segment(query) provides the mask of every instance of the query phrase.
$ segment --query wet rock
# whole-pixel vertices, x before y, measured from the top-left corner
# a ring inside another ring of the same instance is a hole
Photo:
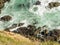
[[[50,2],[48,5],[48,6],[50,9],[56,7],[60,6],[60,3],[58,2]]]
[[[17,26],[17,24],[11,24],[13,25],[8,28],[11,29],[18,27]]]
[[[16,30],[17,31],[13,31],[13,32],[26,36],[24,35],[34,36],[35,28],[34,26],[30,25],[27,27],[21,27]]]
[[[28,35],[27,32],[28,31],[26,27],[21,27],[19,28],[15,31],[12,32],[17,33],[23,35]]]
[[[11,16],[7,15],[2,17],[1,16],[0,21],[9,21],[13,18]]]
[[[36,27],[32,25],[28,25],[27,30],[28,28],[29,35],[33,36],[36,30]]]
[[[40,5],[41,3],[42,2],[38,1],[34,4],[36,5]]]
[[[20,26],[24,25],[24,23],[18,23],[18,26]]]
[[[24,23],[14,23],[16,24],[13,24],[8,28],[11,29],[24,25]]]
[[[35,30],[36,28],[36,27],[32,25],[28,25],[27,28],[30,30]]]

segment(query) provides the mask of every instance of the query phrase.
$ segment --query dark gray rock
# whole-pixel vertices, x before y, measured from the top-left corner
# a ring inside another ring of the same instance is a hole
[[[41,3],[42,2],[38,1],[33,5],[40,5]]]
[[[20,26],[24,25],[24,23],[19,23],[16,25]]]
[[[0,21],[9,21],[13,18],[11,16],[7,15],[2,17],[1,16]]]

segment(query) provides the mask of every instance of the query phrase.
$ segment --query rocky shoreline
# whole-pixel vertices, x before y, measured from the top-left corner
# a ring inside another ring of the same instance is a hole
[[[47,27],[46,29],[46,25],[41,27],[35,28],[37,27],[33,25],[29,25],[26,27],[20,27],[25,24],[24,23],[16,23],[18,24],[14,24],[9,27],[8,27],[3,30],[16,33],[17,33],[22,35],[33,40],[35,38],[41,41],[48,41],[48,40],[52,41],[56,41],[57,43],[57,40],[60,44],[60,29],[53,29],[50,31]],[[50,2],[47,7],[51,9],[55,7],[56,7],[60,6],[60,3],[58,2]],[[12,18],[11,16],[7,15],[8,16],[4,16],[0,18],[0,21],[6,22],[5,21],[9,22]],[[4,5],[5,2],[9,2],[11,0],[0,0],[0,12],[1,14],[1,10],[4,6]],[[38,2],[34,3],[34,5],[41,5],[41,2],[40,1],[36,1]],[[17,6],[24,7],[24,4],[20,4]],[[26,5],[29,7],[30,4]],[[11,31],[11,30],[12,30],[13,31]],[[34,38],[33,39],[33,37],[34,37]]]
[[[6,28],[5,31],[7,31],[15,33],[20,34],[32,40],[37,40],[38,39],[40,41],[55,41],[60,43],[60,29],[54,29],[50,31],[47,27],[46,29],[46,24],[45,26],[36,28],[36,26],[32,25],[28,25],[27,27],[20,27],[21,26],[23,25],[23,23],[19,23],[20,25],[19,28],[17,28],[15,27],[17,27],[17,23],[16,25],[14,24],[13,23],[12,28]],[[14,29],[13,31],[10,30],[13,29]],[[15,30],[14,28],[16,28]]]

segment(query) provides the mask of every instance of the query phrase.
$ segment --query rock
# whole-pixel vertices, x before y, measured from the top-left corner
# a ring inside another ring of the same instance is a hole
[[[9,21],[13,18],[11,16],[7,15],[2,17],[1,16],[0,21]]]
[[[38,1],[34,4],[36,5],[40,5],[41,3],[42,2]]]
[[[38,27],[34,32],[34,35],[36,38],[39,33],[40,35],[41,27]]]
[[[13,24],[13,25],[8,28],[11,29],[18,27],[17,26],[17,24]]]
[[[57,39],[60,35],[60,30],[58,29],[54,29],[51,31],[49,31],[49,35],[52,36],[56,35],[57,37]]]
[[[18,23],[18,26],[20,26],[24,25],[24,23]]]
[[[27,27],[22,27],[18,28],[15,32],[14,30],[13,32],[26,36],[26,35],[33,36],[34,36],[35,28],[35,26],[30,25]]]
[[[58,2],[50,2],[48,5],[48,6],[50,9],[56,7],[60,6],[60,3]]]
[[[35,30],[36,28],[36,27],[32,25],[28,25],[27,28],[30,30]]]
[[[1,10],[4,6],[4,3],[2,2],[0,2],[0,8]]]
[[[9,28],[10,29],[12,29],[23,25],[25,23],[14,23],[16,24],[12,24]]]
[[[26,27],[21,27],[19,28],[15,31],[12,32],[17,33],[23,35],[28,35],[27,32],[28,31]]]

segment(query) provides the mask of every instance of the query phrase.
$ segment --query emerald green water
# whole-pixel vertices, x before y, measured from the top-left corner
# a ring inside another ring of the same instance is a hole
[[[45,0],[42,1],[42,0],[40,0],[42,2],[42,4],[38,6],[35,5],[33,5],[37,0],[10,0],[10,2],[6,2],[4,8],[2,9],[2,13],[0,14],[0,18],[1,16],[8,15],[12,16],[12,20],[8,22],[2,22],[2,21],[0,21],[0,27],[1,29],[7,28],[9,26],[15,23],[19,23],[19,22],[26,20],[26,24],[32,24],[32,25],[35,25],[36,27],[43,26],[43,25],[47,25],[49,28],[57,28],[58,26],[60,26],[60,7],[54,8],[53,9],[45,8],[45,7],[51,1],[47,0],[45,1]],[[24,6],[22,6],[21,7],[19,6],[20,4],[24,4]],[[34,24],[36,22],[36,24]],[[57,0],[54,0],[57,1]],[[27,6],[27,5],[29,5]],[[52,1],[52,0],[51,0]]]

